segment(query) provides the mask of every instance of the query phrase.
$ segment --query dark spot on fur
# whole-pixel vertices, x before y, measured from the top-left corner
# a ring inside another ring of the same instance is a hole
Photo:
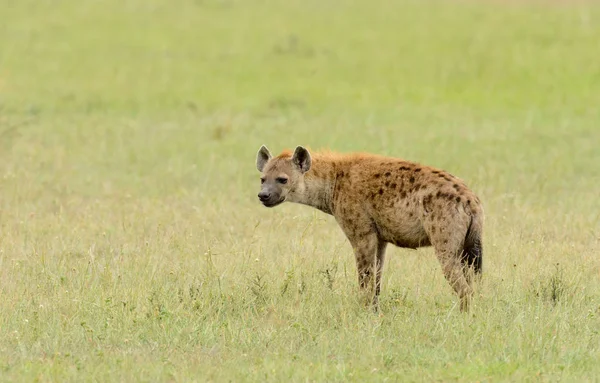
[[[471,204],[471,200],[469,198],[467,201],[468,206],[469,205]]]
[[[341,172],[338,172],[337,176],[340,178],[343,178],[345,175],[344,171],[339,171]]]
[[[414,183],[415,179],[414,176],[411,176],[409,180],[410,183]]]
[[[406,198],[407,196],[407,194],[405,190],[403,190],[400,195],[402,199]]]
[[[441,173],[437,170],[433,170],[432,173],[434,174],[438,174]]]
[[[422,169],[421,168],[417,168],[413,171],[417,172],[421,172]]]
[[[432,198],[432,195],[430,194],[426,196],[423,199],[423,204],[426,205],[430,203]]]
[[[444,176],[444,180],[448,181],[452,181],[450,177],[446,176]]]
[[[444,244],[448,244],[448,240],[446,238],[443,242]]]
[[[445,199],[454,199],[455,196],[451,194],[439,191],[436,193],[436,197],[438,198]]]
[[[387,177],[388,177],[392,174],[390,172],[386,172],[385,175]]]
[[[410,170],[410,168],[406,166],[402,166],[398,169],[402,171]]]
[[[436,228],[437,227],[433,226],[431,228],[431,233],[434,234],[436,233]]]
[[[383,190],[381,187],[379,190],[379,195],[382,195],[383,194]]]
[[[459,203],[461,202],[461,197],[459,196],[456,197],[456,202]]]
[[[409,201],[406,201],[405,206],[408,207],[409,205]]]
[[[393,183],[389,186],[393,189],[395,189],[397,185],[396,183]]]
[[[438,174],[438,177],[441,178],[445,178],[445,175],[443,174]]]
[[[386,187],[389,187],[390,183],[389,181],[386,181],[385,184]]]
[[[381,176],[382,175],[378,173],[374,175],[374,178],[380,178]]]
[[[454,184],[453,187],[454,189],[458,191],[459,189],[459,185],[458,184]]]
[[[409,218],[412,218],[413,217],[413,213],[411,211],[409,214]]]

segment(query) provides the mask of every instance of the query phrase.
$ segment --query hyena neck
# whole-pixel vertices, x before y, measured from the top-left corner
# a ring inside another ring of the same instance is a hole
[[[313,207],[327,214],[332,214],[332,208],[333,194],[335,186],[336,172],[336,164],[328,159],[314,158],[310,171],[305,174],[304,178],[304,182],[301,188],[296,191],[296,200],[295,202]]]

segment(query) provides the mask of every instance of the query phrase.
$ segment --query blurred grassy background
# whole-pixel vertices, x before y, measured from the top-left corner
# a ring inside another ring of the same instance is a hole
[[[593,2],[395,1],[138,1],[30,1],[0,0],[0,327],[0,366],[4,380],[213,381],[493,380],[592,381],[598,373],[600,309],[599,212],[600,178],[599,119],[600,91],[600,9]],[[264,142],[273,152],[300,144],[342,151],[368,151],[402,157],[446,169],[464,179],[481,196],[486,208],[485,277],[473,317],[461,316],[431,250],[408,251],[391,248],[384,277],[382,317],[371,316],[354,301],[356,280],[352,251],[333,219],[304,207],[287,205],[268,211],[257,204],[258,176],[254,165],[256,150]]]

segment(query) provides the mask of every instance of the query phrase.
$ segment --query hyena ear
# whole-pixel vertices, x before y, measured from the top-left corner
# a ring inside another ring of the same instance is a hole
[[[266,146],[262,145],[257,154],[256,165],[259,172],[262,172],[267,162],[272,158],[271,154]]]
[[[310,154],[307,149],[301,146],[296,147],[296,148],[292,158],[292,162],[300,169],[302,173],[306,173],[310,169],[311,165],[311,158]]]

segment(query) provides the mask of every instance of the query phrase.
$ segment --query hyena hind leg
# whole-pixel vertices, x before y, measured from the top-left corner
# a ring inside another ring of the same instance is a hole
[[[436,249],[436,254],[441,265],[445,278],[458,296],[460,300],[460,308],[463,313],[469,311],[471,300],[472,300],[473,290],[465,274],[463,265],[459,257],[460,252]]]
[[[483,216],[482,212],[471,212],[470,216],[470,220],[464,240],[461,260],[468,283],[472,286],[473,279],[476,282],[481,282],[483,250],[482,242]]]
[[[461,258],[461,261],[466,278],[469,285],[473,287],[473,282],[480,283],[482,276],[482,249],[481,240],[478,238],[473,239],[467,238],[464,247]]]
[[[381,290],[381,283],[383,268],[385,261],[385,255],[387,246],[387,242],[383,241],[384,240],[379,240],[377,249],[376,266],[375,291],[373,299],[373,307],[376,312],[379,311],[379,297]]]

